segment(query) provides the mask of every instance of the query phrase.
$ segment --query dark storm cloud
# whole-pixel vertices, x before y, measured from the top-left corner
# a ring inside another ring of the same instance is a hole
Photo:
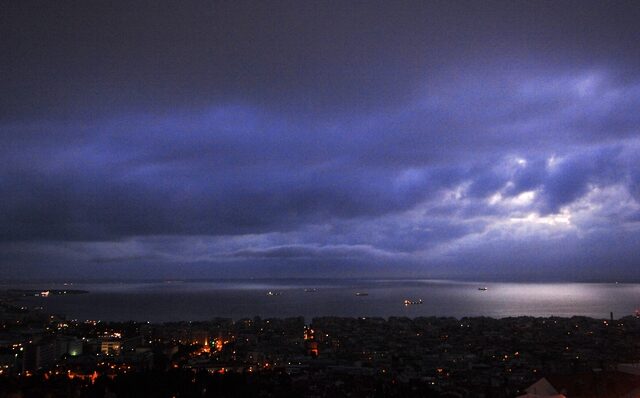
[[[281,110],[328,110],[348,115],[355,111],[404,101],[427,76],[430,86],[439,86],[441,77],[459,79],[466,65],[478,70],[497,69],[504,71],[535,67],[571,68],[581,64],[614,64],[628,72],[638,65],[636,44],[640,38],[635,25],[640,15],[635,2],[609,4],[597,2],[499,2],[479,4],[475,2],[404,2],[396,4],[385,2],[306,2],[216,2],[204,1],[162,2],[54,2],[23,1],[4,3],[2,17],[3,89],[3,116],[10,119],[44,114],[54,117],[86,117],[131,109],[188,109],[217,102],[249,102]]]
[[[553,167],[545,181],[543,191],[548,211],[557,212],[560,206],[570,203],[585,193],[590,184],[607,185],[623,177],[625,170],[618,167],[616,159],[620,149],[614,148],[607,148],[596,153],[581,153],[560,163],[557,167]]]
[[[196,269],[237,267],[248,273],[254,261],[271,270],[279,259],[302,267],[327,261],[333,271],[386,263],[390,272],[405,263],[409,272],[453,269],[491,264],[491,253],[505,260],[501,269],[517,273],[507,262],[515,246],[522,253],[536,253],[549,242],[537,243],[542,226],[560,228],[546,233],[561,235],[558,256],[575,265],[581,260],[589,237],[598,235],[611,246],[607,254],[622,253],[636,259],[631,248],[640,212],[639,136],[640,110],[640,8],[635,2],[399,2],[166,2],[17,2],[0,5],[0,145],[0,270],[28,264],[32,267],[130,264],[134,276],[158,262],[170,274],[171,264],[193,264]],[[532,255],[533,261],[550,265],[554,258]],[[572,230],[553,217],[569,217]],[[629,239],[609,239],[627,232]]]
[[[339,258],[354,258],[358,259],[370,257],[393,257],[393,253],[386,253],[368,246],[360,245],[348,246],[350,245],[323,246],[295,245],[286,246],[272,247],[264,249],[247,249],[234,252],[232,255],[236,257],[247,258],[310,258],[320,258],[324,259]]]
[[[426,197],[430,191],[446,184],[446,179],[437,172],[416,175],[403,181],[395,170],[355,168],[351,164],[307,148],[312,143],[280,136],[262,136],[261,126],[237,127],[238,135],[226,137],[224,131],[218,133],[219,125],[214,122],[213,131],[201,126],[207,133],[165,129],[151,133],[128,131],[125,135],[109,134],[111,141],[67,146],[47,145],[47,156],[36,155],[34,159],[14,159],[7,161],[0,191],[5,199],[0,205],[4,239],[110,239],[134,235],[165,234],[231,234],[286,230],[304,223],[327,219],[376,215],[408,208]],[[247,128],[255,140],[241,138],[243,128]],[[7,158],[23,152],[12,149]]]

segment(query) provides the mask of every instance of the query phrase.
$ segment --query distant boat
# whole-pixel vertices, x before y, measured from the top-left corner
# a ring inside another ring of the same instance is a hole
[[[368,293],[366,292],[356,292],[355,295],[358,296],[368,296]]]
[[[482,291],[486,291],[489,289],[486,287],[479,287],[478,290]]]
[[[316,292],[319,290],[316,288],[305,288],[304,291],[307,292]]]
[[[278,292],[268,291],[266,295],[269,296],[280,296],[281,294],[281,292]]]
[[[416,300],[418,301],[414,301],[407,299],[404,300],[404,305],[406,306],[410,305],[423,304],[423,303],[422,299]]]

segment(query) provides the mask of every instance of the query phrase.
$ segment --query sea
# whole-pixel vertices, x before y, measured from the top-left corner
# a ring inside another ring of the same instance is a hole
[[[68,319],[114,321],[145,321],[156,322],[209,320],[218,317],[237,319],[259,316],[264,318],[304,316],[307,321],[320,316],[359,317],[386,317],[397,316],[413,317],[431,316],[460,318],[482,316],[498,318],[521,316],[547,317],[554,316],[568,317],[579,316],[608,319],[613,312],[615,318],[632,315],[640,305],[640,284],[621,283],[498,283],[421,279],[251,279],[249,280],[181,281],[177,280],[145,282],[0,284],[0,289],[70,289],[87,290],[87,294],[20,298],[18,304],[30,307],[42,307],[47,312],[63,315]],[[405,305],[405,300],[422,303]]]

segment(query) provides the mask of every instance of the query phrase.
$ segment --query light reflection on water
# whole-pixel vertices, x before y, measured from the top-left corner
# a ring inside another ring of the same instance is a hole
[[[304,316],[309,320],[315,316],[335,315],[340,316],[451,316],[455,317],[474,316],[504,317],[525,315],[532,316],[571,316],[575,315],[608,318],[611,310],[616,318],[632,314],[640,304],[640,284],[558,283],[481,283],[435,280],[330,280],[266,280],[199,282],[108,283],[76,284],[64,288],[89,290],[90,294],[23,299],[25,305],[40,306],[51,312],[65,314],[69,318],[85,319],[159,321],[186,320],[204,320],[216,317],[230,317],[236,319],[255,316],[272,317]],[[0,285],[0,289],[19,288],[58,289],[63,285]],[[422,299],[424,304],[403,306],[405,299],[415,300]],[[267,291],[278,292],[278,296],[266,296]],[[367,292],[368,296],[356,296],[354,292]],[[315,292],[305,292],[304,288],[316,288]],[[489,289],[483,292],[477,289],[485,286]]]

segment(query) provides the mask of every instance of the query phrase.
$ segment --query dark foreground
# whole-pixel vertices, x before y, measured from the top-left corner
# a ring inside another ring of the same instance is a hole
[[[27,309],[17,309],[4,304],[0,334],[0,397],[393,397],[514,397],[524,394],[527,388],[545,376],[557,391],[569,397],[622,397],[640,391],[639,369],[629,364],[640,362],[640,320],[630,316],[614,321],[581,317],[565,318],[398,318],[317,318],[306,324],[304,318],[231,320],[215,319],[210,321],[156,324],[140,323],[107,323],[95,321],[72,321]]]

